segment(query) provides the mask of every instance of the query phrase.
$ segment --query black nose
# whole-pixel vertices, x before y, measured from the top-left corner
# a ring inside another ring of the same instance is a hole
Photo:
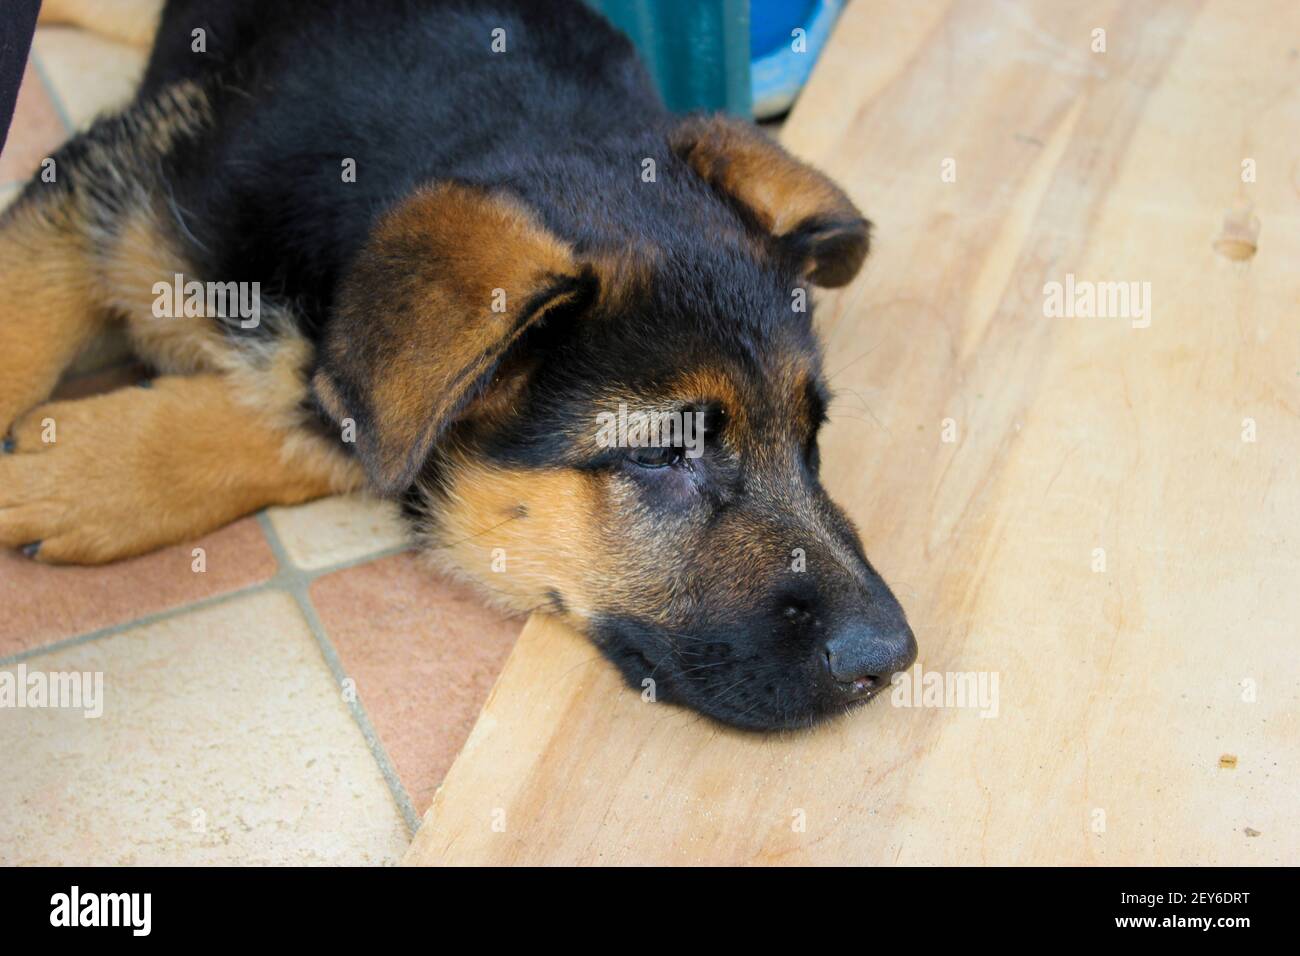
[[[888,624],[869,624],[857,622],[841,626],[825,645],[825,659],[831,675],[836,680],[848,684],[861,683],[861,690],[874,689],[889,683],[892,673],[907,670],[914,662],[917,655],[917,643],[911,630],[904,620]]]

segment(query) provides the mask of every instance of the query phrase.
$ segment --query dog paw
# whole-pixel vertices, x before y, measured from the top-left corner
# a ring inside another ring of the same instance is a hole
[[[15,548],[34,560],[48,563],[98,564],[137,554],[155,547],[156,518],[151,511],[147,480],[142,488],[140,475],[149,463],[141,461],[132,428],[140,424],[138,411],[106,395],[96,399],[50,403],[34,409],[15,423],[0,455],[0,546]]]
[[[0,395],[0,454],[8,454],[14,446],[14,442],[11,431],[22,410],[21,406],[16,402],[5,402],[5,396]]]

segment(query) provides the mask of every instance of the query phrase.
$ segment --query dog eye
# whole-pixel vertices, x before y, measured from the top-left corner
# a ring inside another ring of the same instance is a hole
[[[683,458],[683,449],[667,446],[661,447],[642,447],[632,449],[629,454],[629,460],[643,468],[655,469],[668,467],[679,463]]]

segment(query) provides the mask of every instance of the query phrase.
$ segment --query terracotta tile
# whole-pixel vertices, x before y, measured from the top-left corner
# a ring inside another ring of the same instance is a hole
[[[4,753],[4,773],[0,774],[0,864],[177,865],[248,864],[369,864],[394,862],[410,840],[391,794],[292,597],[274,589],[25,661],[26,671],[102,673],[102,716],[88,719],[80,709],[0,708],[0,753]]]
[[[100,113],[119,109],[130,101],[143,74],[146,58],[144,50],[104,38],[90,32],[69,27],[48,26],[37,29],[33,46],[45,76],[69,121],[78,129],[83,129]]]
[[[416,554],[406,553],[326,575],[313,584],[310,596],[366,711],[418,812],[423,813],[450,765],[463,744],[524,623],[521,617],[508,618],[487,606],[470,588],[434,574]]]
[[[268,509],[268,516],[291,561],[299,568],[315,570],[408,544],[406,530],[399,517],[397,506],[391,502],[360,494],[326,498],[291,508],[279,507]]]
[[[13,119],[4,148],[0,155],[0,183],[25,180],[39,167],[41,161],[52,154],[68,135],[51,98],[33,65],[29,59],[18,95]]]
[[[104,628],[267,580],[275,574],[277,565],[255,519],[244,519],[203,538],[126,561],[98,567],[51,567],[30,560],[13,551],[0,552],[0,659],[33,647]],[[193,571],[193,548],[205,548],[206,571]]]

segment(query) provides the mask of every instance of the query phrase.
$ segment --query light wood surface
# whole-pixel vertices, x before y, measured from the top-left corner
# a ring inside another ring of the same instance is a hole
[[[541,618],[532,619],[406,857],[409,863],[1106,863],[1300,863],[1300,480],[1300,6],[1290,2],[927,3],[852,2],[782,136],[792,149],[837,176],[879,228],[866,272],[841,294],[821,296],[819,316],[839,397],[822,451],[827,484],[861,527],[869,554],[910,610],[925,672],[996,672],[1000,694],[995,718],[970,709],[899,708],[886,699],[816,732],[767,738],[732,732],[669,705],[643,703],[582,638]],[[1151,319],[1045,317],[1044,285],[1076,281],[1151,283]],[[1096,28],[1106,30],[1106,53],[1091,50]],[[1242,182],[1246,159],[1254,160],[1256,182]],[[956,182],[941,177],[947,158],[955,160]]]

